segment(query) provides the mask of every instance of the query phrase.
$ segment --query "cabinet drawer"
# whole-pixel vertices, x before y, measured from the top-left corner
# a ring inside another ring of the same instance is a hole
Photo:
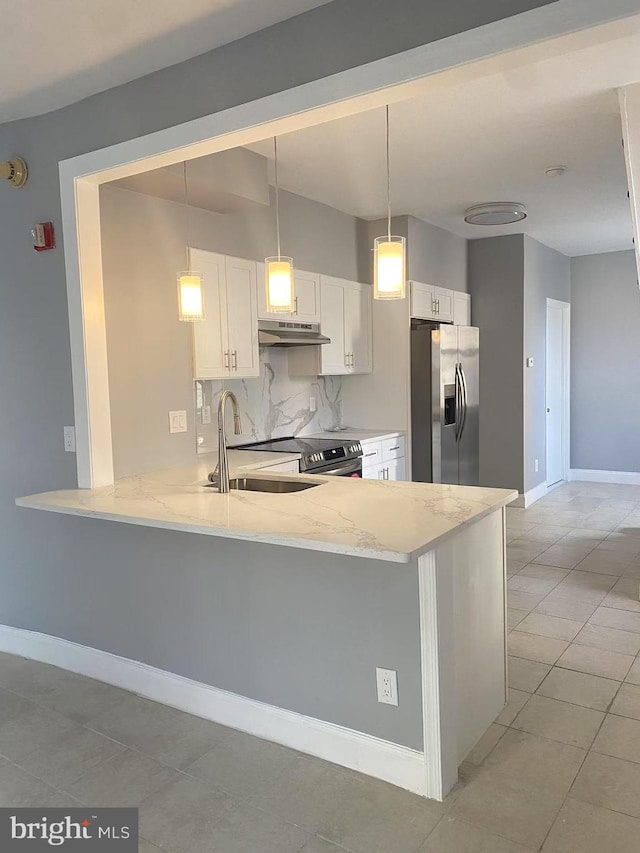
[[[386,439],[381,442],[382,448],[382,461],[387,461],[405,456],[405,437],[403,436]]]
[[[362,462],[363,469],[369,467],[376,465],[377,466],[382,460],[382,442],[371,442],[362,444],[363,453]]]

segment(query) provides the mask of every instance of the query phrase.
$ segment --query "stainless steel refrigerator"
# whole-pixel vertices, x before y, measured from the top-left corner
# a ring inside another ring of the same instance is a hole
[[[412,477],[413,481],[469,485],[479,485],[479,330],[474,327],[443,325],[413,319],[411,329],[411,416],[412,438]]]

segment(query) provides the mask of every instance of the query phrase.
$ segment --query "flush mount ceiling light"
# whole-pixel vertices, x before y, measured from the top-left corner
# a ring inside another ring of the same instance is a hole
[[[268,313],[294,313],[295,307],[293,261],[292,257],[281,256],[279,206],[278,155],[277,146],[277,138],[274,136],[275,204],[277,256],[267,257],[265,261],[265,280],[267,309]]]
[[[17,157],[14,159],[0,163],[0,178],[4,179],[11,185],[16,188],[21,188],[26,184],[28,175],[27,165],[21,158]]]
[[[189,243],[189,209],[187,175],[187,165],[185,160],[183,164],[184,192],[185,227],[185,234],[187,269],[178,273],[178,290],[179,320],[186,322],[194,322],[204,319],[204,300],[203,277],[201,273],[192,270]]]
[[[475,205],[467,209],[464,215],[464,219],[468,224],[484,226],[500,226],[515,223],[524,220],[527,216],[527,212],[525,207],[522,203],[502,202],[495,203],[487,203]]]
[[[390,167],[389,108],[387,104],[386,109],[386,179],[387,201],[387,234],[374,239],[374,299],[388,300],[405,298],[406,292],[406,261],[405,238],[401,236],[391,236]]]

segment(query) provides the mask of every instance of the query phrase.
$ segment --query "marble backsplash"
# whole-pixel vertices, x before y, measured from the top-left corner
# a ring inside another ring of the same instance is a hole
[[[220,395],[224,389],[232,390],[238,399],[241,412],[243,432],[241,438],[233,435],[230,404],[227,413],[227,433],[230,445],[281,437],[305,434],[336,428],[342,424],[342,388],[341,377],[290,377],[288,371],[288,350],[284,348],[263,347],[260,354],[260,377],[251,379],[200,380],[195,383],[195,396],[198,452],[208,452],[217,448],[217,408]],[[317,409],[314,413],[309,410],[310,397],[315,397]],[[209,409],[211,416],[211,423],[203,423],[203,413]]]

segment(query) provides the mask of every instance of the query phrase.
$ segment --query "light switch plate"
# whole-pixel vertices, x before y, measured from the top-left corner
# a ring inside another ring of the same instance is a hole
[[[186,410],[169,411],[169,433],[182,433],[187,432],[187,415]]]

